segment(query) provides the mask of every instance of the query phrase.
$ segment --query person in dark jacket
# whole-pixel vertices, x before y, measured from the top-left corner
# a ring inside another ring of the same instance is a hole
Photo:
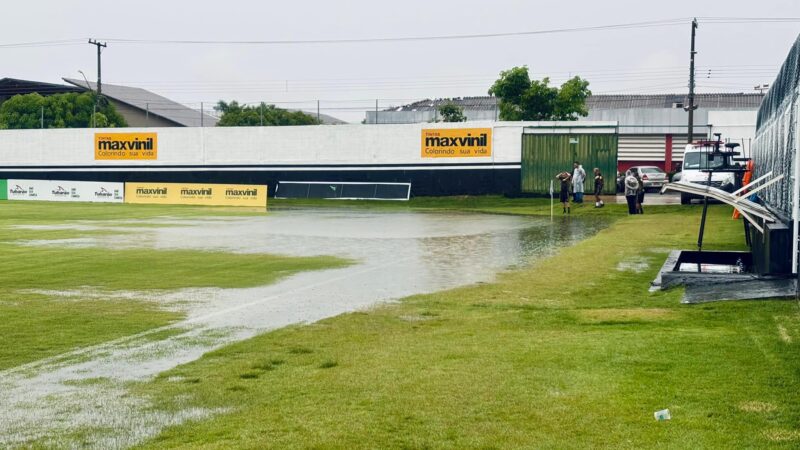
[[[604,179],[601,172],[599,168],[593,168],[594,178],[594,194],[596,202],[594,207],[599,208],[604,206],[604,202],[601,200],[600,196],[603,190],[604,184]]]
[[[568,172],[564,171],[555,176],[560,182],[560,195],[559,200],[562,204],[563,208],[563,214],[570,214],[570,203],[569,199],[570,183],[572,176]]]
[[[635,171],[635,176],[639,184],[639,188],[637,196],[637,200],[636,204],[637,214],[643,214],[643,205],[645,194],[645,190],[643,182],[641,175],[638,171]]]

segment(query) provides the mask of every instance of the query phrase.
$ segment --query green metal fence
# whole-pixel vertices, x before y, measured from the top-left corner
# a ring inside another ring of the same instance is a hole
[[[565,171],[572,172],[573,161],[580,161],[587,173],[585,184],[585,193],[591,193],[594,189],[594,178],[591,173],[594,167],[599,167],[605,179],[604,194],[614,194],[616,190],[615,186],[617,165],[618,134],[595,134],[566,133],[562,134],[522,134],[521,187],[523,193],[538,194],[548,194],[551,182],[558,173]]]

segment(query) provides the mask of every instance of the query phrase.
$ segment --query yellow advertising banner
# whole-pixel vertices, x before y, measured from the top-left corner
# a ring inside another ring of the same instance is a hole
[[[125,203],[132,203],[194,205],[266,207],[267,203],[267,186],[263,185],[198,184],[180,183],[125,183]]]
[[[423,129],[421,136],[421,157],[426,158],[447,158],[470,157],[489,157],[492,153],[492,128],[442,128],[440,129]]]
[[[152,132],[148,133],[117,133],[103,132],[101,133],[95,133],[94,144],[95,160],[157,160],[158,144],[157,133]]]

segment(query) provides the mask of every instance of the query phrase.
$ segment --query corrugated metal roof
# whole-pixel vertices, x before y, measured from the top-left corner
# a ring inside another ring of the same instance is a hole
[[[319,117],[321,124],[328,125],[333,125],[348,124],[348,122],[342,120],[328,114],[320,113]],[[314,110],[288,109],[288,111],[299,111],[304,113],[312,117],[316,118],[318,113]]]
[[[647,95],[592,95],[587,100],[587,106],[589,110],[607,109],[627,109],[644,108],[648,109],[684,107],[687,103],[687,94],[649,94]],[[765,94],[753,93],[705,93],[695,95],[695,102],[700,108],[719,109],[757,110]],[[473,110],[495,110],[496,97],[480,96],[478,97],[460,97],[448,99],[427,99],[401,106],[386,109],[383,111],[430,111],[448,103],[453,103],[466,109]]]
[[[102,84],[102,95],[137,108],[168,120],[182,126],[190,127],[209,126],[215,126],[219,119],[204,113],[201,121],[201,112],[144,89],[117,85]],[[85,90],[96,90],[96,83],[89,82],[87,87],[86,81],[77,79],[63,78],[64,81]]]
[[[0,81],[0,97],[10,97],[16,95],[35,93],[42,95],[47,95],[63,93],[80,92],[81,90],[73,86],[26,80],[11,78],[2,78]]]
[[[688,94],[659,94],[655,95],[592,95],[587,100],[588,109],[610,109],[655,108],[674,108],[679,104],[686,106],[688,102]],[[757,110],[765,94],[755,93],[704,93],[695,95],[695,102],[699,107],[709,109],[734,109]]]
[[[466,109],[477,110],[494,110],[495,106],[496,98],[489,96],[479,96],[475,97],[466,97],[431,99],[427,99],[402,106],[384,109],[387,111],[430,111],[437,109],[441,106],[449,103],[453,103]]]

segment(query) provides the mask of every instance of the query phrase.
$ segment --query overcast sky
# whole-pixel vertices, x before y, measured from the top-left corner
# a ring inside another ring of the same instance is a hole
[[[675,26],[479,39],[374,43],[294,45],[214,45],[128,44],[111,41],[103,56],[103,81],[146,88],[195,107],[222,99],[255,102],[261,100],[285,106],[313,107],[319,98],[324,112],[351,121],[359,121],[379,97],[381,107],[432,97],[483,95],[501,70],[527,64],[535,77],[550,76],[557,84],[573,74],[587,78],[594,93],[681,93],[686,91],[690,24]],[[726,1],[676,0],[662,2],[630,1],[407,0],[390,2],[371,1],[111,1],[43,1],[9,2],[4,8],[0,44],[96,37],[106,39],[207,40],[293,40],[371,38],[494,33],[580,27],[688,17],[800,17],[799,0]],[[698,87],[700,92],[752,92],[755,84],[770,83],[800,30],[800,23],[713,24],[700,22],[697,40]],[[79,78],[82,69],[92,82],[96,76],[95,50],[87,43],[27,48],[0,48],[0,76],[54,82],[63,77]]]

